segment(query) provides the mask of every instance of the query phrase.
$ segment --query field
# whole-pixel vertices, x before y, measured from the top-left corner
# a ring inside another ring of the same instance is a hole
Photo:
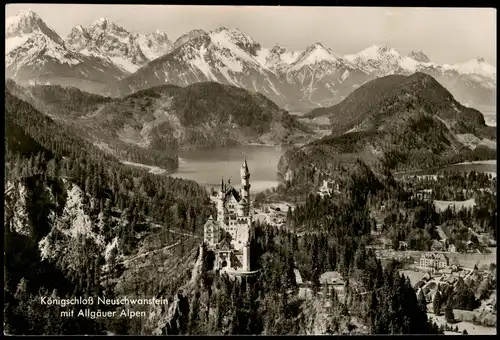
[[[457,326],[460,332],[461,332],[465,329],[469,335],[496,335],[496,327],[488,327],[476,325],[470,322],[462,321],[457,323],[453,324],[453,327]],[[443,315],[437,316],[432,313],[427,313],[429,318],[434,320],[439,325],[447,323]],[[429,306],[432,308],[432,305]]]
[[[450,264],[458,263],[465,268],[473,268],[475,264],[479,267],[485,265],[489,266],[492,262],[496,264],[496,251],[489,254],[470,254],[464,253],[466,254],[454,253],[448,253],[444,254],[450,259]]]
[[[464,208],[471,208],[475,206],[476,204],[474,198],[464,201],[446,201],[434,200],[434,204],[436,208],[437,211],[440,212],[445,211],[448,207],[453,206],[454,206],[457,211]]]

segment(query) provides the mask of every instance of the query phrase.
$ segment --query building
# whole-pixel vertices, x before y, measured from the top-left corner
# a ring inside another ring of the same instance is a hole
[[[323,184],[322,185],[319,189],[318,193],[321,197],[325,197],[330,196],[334,193],[339,193],[340,191],[339,184],[332,180],[323,180]]]
[[[447,257],[442,254],[429,253],[425,253],[420,259],[420,261],[419,265],[422,269],[426,269],[439,270],[447,267],[449,262]]]
[[[467,250],[467,252],[474,252],[475,246],[475,244],[471,241],[470,240],[466,242]]]
[[[405,241],[399,241],[399,250],[407,250],[408,248],[408,243]]]
[[[337,285],[341,285],[343,286],[345,282],[344,281],[339,273],[335,271],[329,271],[322,274],[319,279],[321,285],[330,285],[332,286]]]
[[[296,283],[299,287],[303,287],[304,285],[304,283],[301,275],[298,269],[294,269],[294,271]]]
[[[321,285],[327,287],[327,291],[329,295],[333,289],[334,290],[336,291],[338,297],[342,297],[344,292],[345,285],[345,281],[343,280],[341,275],[338,272],[334,271],[330,271],[322,274],[319,279]]]
[[[449,252],[456,253],[457,251],[456,246],[454,244],[450,244],[452,245],[449,245],[448,250]]]
[[[241,187],[238,191],[231,185],[229,180],[226,184],[222,178],[216,201],[217,207],[217,216],[215,220],[211,215],[204,227],[204,242],[208,251],[212,251],[214,255],[213,269],[216,271],[239,272],[250,272],[251,268],[250,257],[250,243],[252,235],[252,218],[250,196],[250,174],[246,159],[240,170],[241,180]]]
[[[424,190],[420,190],[416,193],[415,197],[422,200],[427,201],[431,200],[432,199],[432,195],[433,191],[432,189],[422,189]]]

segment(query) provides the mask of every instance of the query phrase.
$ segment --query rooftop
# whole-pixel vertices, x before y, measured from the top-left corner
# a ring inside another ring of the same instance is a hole
[[[320,283],[323,284],[336,283],[343,284],[344,282],[341,275],[338,272],[334,271],[330,271],[322,274],[320,278]]]

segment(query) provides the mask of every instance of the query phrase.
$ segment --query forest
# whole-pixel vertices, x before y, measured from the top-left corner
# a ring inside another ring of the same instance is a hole
[[[4,232],[6,248],[5,276],[6,330],[10,334],[102,334],[104,327],[94,320],[80,320],[60,317],[60,310],[56,308],[45,308],[39,304],[40,297],[50,295],[61,297],[94,295],[105,292],[110,296],[114,295],[110,287],[104,287],[101,282],[102,269],[107,262],[95,239],[81,236],[72,239],[62,232],[73,221],[64,219],[67,214],[65,210],[73,184],[83,191],[82,201],[84,210],[91,218],[93,234],[103,238],[106,242],[118,236],[118,254],[125,255],[136,252],[136,232],[138,228],[153,221],[157,223],[199,234],[204,221],[213,212],[205,189],[194,182],[163,176],[156,176],[143,170],[126,166],[36,110],[30,105],[18,99],[5,91],[5,117],[7,128],[5,150],[5,184],[10,193],[6,198],[5,225]],[[52,252],[62,252],[51,261],[43,260],[37,246],[44,237]],[[20,226],[14,221],[13,216],[24,217]],[[19,212],[15,207],[21,204],[27,210]],[[64,223],[56,227],[56,223]]]

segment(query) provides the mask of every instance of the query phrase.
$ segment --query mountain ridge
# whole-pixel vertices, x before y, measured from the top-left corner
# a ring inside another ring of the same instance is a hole
[[[415,50],[404,56],[389,46],[374,45],[355,54],[340,56],[319,42],[311,44],[302,51],[291,51],[281,47],[277,44],[270,49],[262,46],[256,41],[239,30],[221,27],[209,32],[193,30],[182,35],[172,42],[166,33],[131,33],[108,19],[104,18],[96,21],[87,28],[77,25],[65,40],[65,44],[42,44],[48,53],[68,55],[69,61],[83,69],[75,74],[73,68],[40,64],[29,68],[22,75],[10,70],[10,75],[18,81],[75,85],[85,90],[112,96],[124,96],[138,90],[167,83],[183,86],[198,82],[215,81],[262,93],[284,108],[290,111],[307,111],[315,107],[329,106],[340,102],[359,86],[374,78],[394,74],[408,75],[417,72],[424,72],[434,77],[461,101],[470,105],[496,105],[496,68],[479,58],[464,63],[439,65],[433,62],[421,50]],[[25,62],[24,54],[33,55],[32,61],[41,57],[33,51],[23,48],[17,53],[7,53],[8,65],[15,70]],[[11,33],[10,46],[14,41],[18,48],[27,44],[21,30],[7,27],[6,31]],[[39,80],[30,79],[30,72],[37,76],[36,68],[50,69],[46,76]],[[78,79],[83,78],[98,78],[97,83],[86,84]],[[107,70],[97,76],[93,75],[94,69]],[[57,42],[60,38],[48,39]],[[112,76],[106,75],[109,68]]]
[[[496,128],[486,126],[483,115],[479,111],[463,106],[441,85],[432,76],[418,72],[409,76],[395,75],[378,78],[361,86],[340,103],[328,108],[314,109],[308,117],[329,116],[332,134],[322,138],[285,154],[280,161],[279,169],[284,178],[292,181],[315,172],[335,172],[337,168],[345,165],[350,166],[359,158],[379,170],[388,167],[392,169],[403,170],[436,166],[469,160],[488,159],[496,158]]]
[[[275,144],[286,144],[309,140],[313,134],[293,117],[270,100],[260,93],[253,93],[238,87],[213,82],[197,83],[184,87],[169,85],[163,85],[140,91],[123,98],[110,98],[83,92],[76,89],[47,85],[21,87],[9,80],[6,85],[15,95],[31,103],[34,107],[55,119],[80,131],[80,135],[122,159],[133,162],[162,167],[168,170],[177,168],[177,150],[252,143]]]

